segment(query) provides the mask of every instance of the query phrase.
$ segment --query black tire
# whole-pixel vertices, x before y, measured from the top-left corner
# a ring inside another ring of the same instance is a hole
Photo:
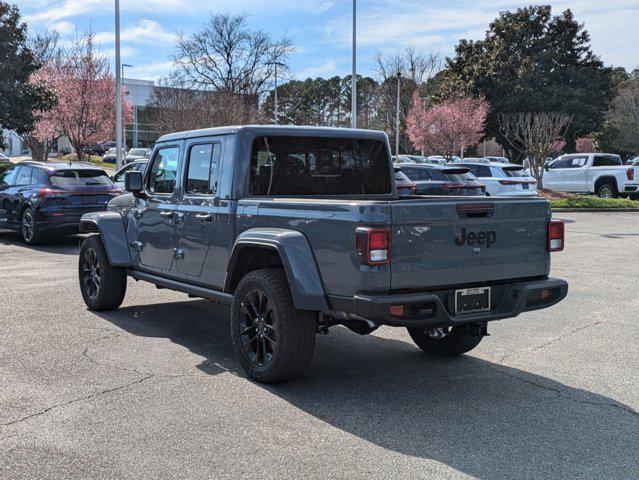
[[[609,181],[603,181],[597,188],[597,196],[601,198],[617,198],[619,195],[616,186],[613,182]]]
[[[42,243],[44,236],[40,230],[35,213],[33,211],[30,207],[26,207],[23,211],[20,217],[20,233],[24,242],[29,245],[37,245]]]
[[[115,310],[120,306],[126,293],[127,279],[125,269],[112,266],[109,262],[107,253],[99,235],[94,235],[87,238],[83,243],[80,251],[78,268],[80,288],[84,302],[90,310],[100,311]]]
[[[313,312],[299,310],[295,308],[284,270],[275,268],[251,271],[241,279],[235,292],[231,312],[231,336],[235,352],[242,367],[251,379],[264,383],[272,383],[288,381],[300,376],[310,365],[314,349],[316,329],[316,316]]]
[[[478,335],[474,335],[469,333],[466,327],[463,326],[451,327],[446,336],[442,338],[435,338],[421,330],[417,329],[408,328],[409,334],[416,345],[425,352],[430,355],[442,357],[457,356],[468,352],[478,346],[483,337]]]

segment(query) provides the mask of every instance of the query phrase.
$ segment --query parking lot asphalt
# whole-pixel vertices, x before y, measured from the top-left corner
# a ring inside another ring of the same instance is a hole
[[[76,270],[79,237],[38,248],[24,246],[13,232],[0,233],[0,479],[217,478],[334,478],[626,479],[639,478],[639,279],[637,272],[639,214],[565,213],[556,216],[567,220],[567,250],[554,256],[553,274],[571,282],[568,299],[553,308],[490,324],[489,335],[472,354],[447,360],[429,358],[414,346],[404,330],[385,327],[365,338],[338,326],[319,338],[311,368],[302,379],[285,385],[265,386],[247,380],[233,356],[227,325],[228,308],[130,280],[125,304],[117,312],[95,313],[86,310],[78,290]]]

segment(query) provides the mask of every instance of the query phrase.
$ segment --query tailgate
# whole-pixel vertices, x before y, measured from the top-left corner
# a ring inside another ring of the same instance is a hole
[[[550,210],[548,202],[542,199],[498,198],[487,200],[483,197],[481,201],[422,199],[391,201],[392,223],[392,265],[391,290],[410,289],[420,289],[442,286],[460,286],[483,282],[544,276],[548,275],[550,263],[547,247],[547,224],[550,218]]]

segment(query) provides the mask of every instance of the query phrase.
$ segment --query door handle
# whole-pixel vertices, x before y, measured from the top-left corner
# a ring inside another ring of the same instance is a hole
[[[174,216],[174,212],[170,211],[161,211],[160,214],[160,216],[166,219],[172,219]]]
[[[210,214],[196,214],[195,217],[198,221],[203,222],[207,222],[205,223],[211,222],[213,218],[212,214],[208,213]]]

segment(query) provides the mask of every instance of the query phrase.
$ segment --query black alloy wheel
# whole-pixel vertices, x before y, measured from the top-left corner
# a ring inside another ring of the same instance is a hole
[[[274,322],[274,311],[266,293],[259,289],[254,289],[246,293],[242,299],[241,304],[242,313],[239,324],[240,332],[239,332],[243,350],[249,361],[257,366],[263,366],[272,360],[277,344],[277,337],[276,328]]]
[[[94,300],[98,297],[100,290],[100,267],[97,254],[94,248],[91,247],[86,249],[82,258],[81,275],[81,280],[83,283],[85,291],[90,299]]]

